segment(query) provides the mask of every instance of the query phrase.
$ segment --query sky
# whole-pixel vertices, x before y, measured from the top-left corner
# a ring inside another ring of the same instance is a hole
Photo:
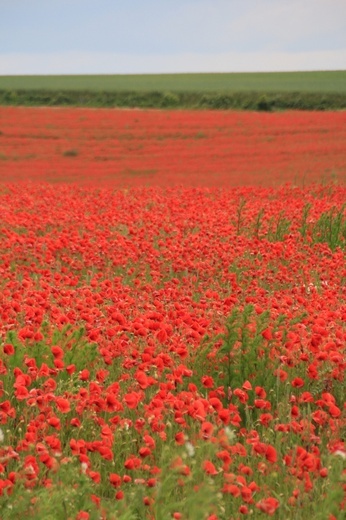
[[[238,72],[316,70],[346,70],[346,0],[0,0],[0,75],[41,74],[116,74],[206,72]]]

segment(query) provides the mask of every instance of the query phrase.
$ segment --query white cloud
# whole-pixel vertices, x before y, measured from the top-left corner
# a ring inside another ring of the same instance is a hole
[[[14,53],[0,54],[0,75],[41,74],[117,74],[150,73],[205,72],[242,72],[275,71],[326,70],[346,70],[346,45],[345,48],[337,51],[309,52],[296,53],[292,52],[253,52],[197,53],[157,54],[145,55],[135,54],[70,52],[39,54]]]

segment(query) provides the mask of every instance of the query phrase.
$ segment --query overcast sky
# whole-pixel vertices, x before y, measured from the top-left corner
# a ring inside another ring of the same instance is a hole
[[[272,71],[291,70],[327,70],[346,69],[346,0],[0,0],[0,74],[54,74],[212,72]]]

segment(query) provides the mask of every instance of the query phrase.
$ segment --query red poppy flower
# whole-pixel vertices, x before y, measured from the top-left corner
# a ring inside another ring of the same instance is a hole
[[[6,344],[3,346],[3,350],[5,354],[12,356],[15,352],[14,346],[11,344]]]
[[[275,510],[276,511],[280,504],[278,500],[274,498],[270,497],[269,498],[263,499],[256,503],[256,507],[261,511],[271,516],[275,514]]]
[[[203,462],[203,468],[205,472],[209,475],[210,475],[214,476],[218,474],[218,472],[212,462],[208,460],[207,460]]]
[[[71,408],[71,406],[69,400],[64,398],[59,397],[55,400],[58,410],[62,413],[66,413],[70,412]]]
[[[122,479],[118,474],[114,473],[110,473],[109,478],[109,480],[113,487],[120,487],[122,482]]]

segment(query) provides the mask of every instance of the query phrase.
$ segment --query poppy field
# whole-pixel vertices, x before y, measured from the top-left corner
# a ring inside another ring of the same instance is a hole
[[[62,520],[184,520],[293,519],[342,520],[346,507],[346,416],[345,393],[346,343],[346,184],[346,113],[266,113],[0,108],[0,335],[0,520],[19,518]]]
[[[300,186],[313,183],[346,182],[346,112],[278,112],[270,113],[221,111],[180,111],[43,108],[2,107],[0,123],[0,180],[9,182],[21,180],[55,183],[112,183],[113,187],[184,186],[230,188],[236,186],[253,186],[276,187],[288,182]]]

